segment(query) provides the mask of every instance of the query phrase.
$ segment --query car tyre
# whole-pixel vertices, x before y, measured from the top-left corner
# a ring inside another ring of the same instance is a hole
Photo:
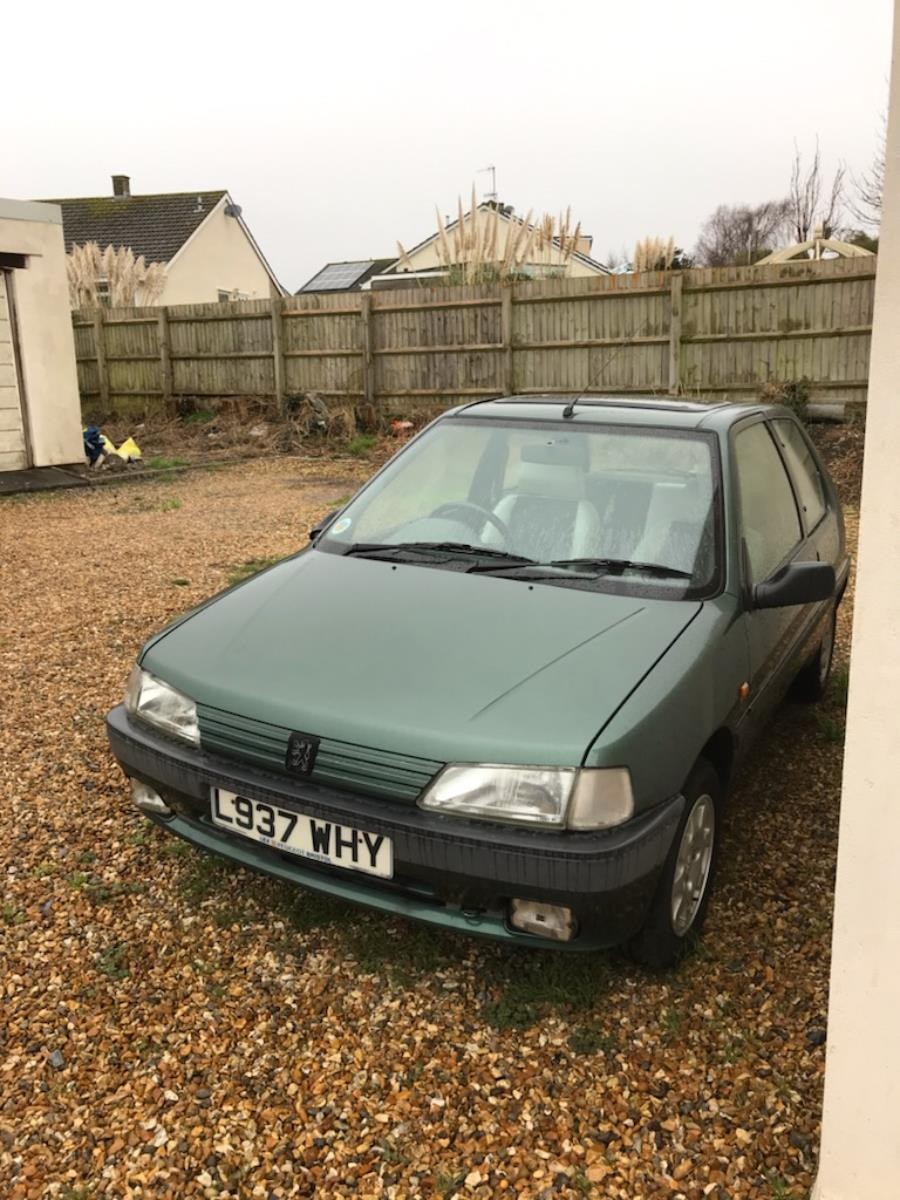
[[[820,701],[824,696],[828,686],[833,662],[836,625],[836,609],[832,608],[829,624],[812,660],[798,673],[793,686],[793,696],[802,702],[813,703]]]
[[[721,820],[723,785],[717,771],[704,759],[700,759],[693,769],[684,787],[685,806],[645,923],[628,947],[631,957],[642,965],[657,969],[673,966],[682,958],[702,929],[705,920],[717,858]]]

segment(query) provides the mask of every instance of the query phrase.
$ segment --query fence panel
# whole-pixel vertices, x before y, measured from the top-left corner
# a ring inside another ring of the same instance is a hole
[[[562,394],[575,391],[642,393],[741,398],[757,393],[766,383],[806,380],[812,398],[865,400],[876,259],[853,259],[525,282],[299,296],[233,303],[134,309],[79,310],[73,314],[80,387],[85,403],[114,410],[119,401],[163,403],[179,397],[210,398],[240,396],[278,399],[311,391],[351,402],[363,400],[390,413],[423,402],[442,404],[510,392]]]

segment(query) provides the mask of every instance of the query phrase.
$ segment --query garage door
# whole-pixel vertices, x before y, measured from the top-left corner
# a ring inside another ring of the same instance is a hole
[[[13,340],[13,333],[7,289],[8,272],[0,270],[0,470],[13,470],[26,468],[28,464]]]

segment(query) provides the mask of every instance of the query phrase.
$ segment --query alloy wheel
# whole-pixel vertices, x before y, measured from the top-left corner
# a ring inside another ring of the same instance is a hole
[[[671,895],[671,916],[673,931],[682,938],[692,926],[702,903],[709,878],[715,838],[715,806],[710,794],[704,794],[696,799],[684,827],[676,858]]]

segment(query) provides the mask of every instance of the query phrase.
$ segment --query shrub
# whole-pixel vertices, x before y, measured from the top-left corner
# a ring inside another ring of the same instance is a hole
[[[774,380],[765,384],[761,390],[760,397],[765,403],[781,404],[792,410],[802,421],[806,418],[810,392],[809,382],[808,378],[804,377],[799,380],[781,381]]]

